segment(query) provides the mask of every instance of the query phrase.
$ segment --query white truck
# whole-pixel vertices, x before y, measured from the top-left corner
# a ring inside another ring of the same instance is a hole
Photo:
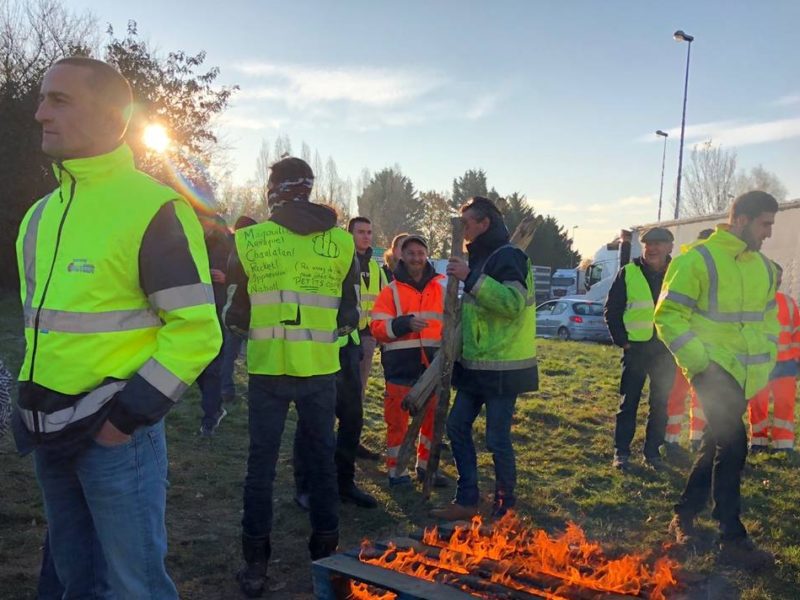
[[[584,290],[582,283],[584,272],[576,268],[570,269],[557,269],[553,272],[551,280],[551,298],[557,298],[573,296],[583,294]]]
[[[704,229],[713,228],[720,223],[727,222],[727,213],[718,213],[713,215],[709,215],[635,226],[628,231],[623,230],[618,238],[598,249],[589,265],[585,269],[586,300],[605,301],[611,285],[620,267],[621,258],[620,251],[623,239],[630,235],[630,260],[641,255],[640,233],[654,226],[667,227],[675,237],[675,247],[673,255],[680,254],[681,246],[696,240],[699,233]],[[773,227],[772,236],[763,243],[762,252],[783,267],[783,278],[782,291],[794,298],[800,297],[800,198],[781,204]]]

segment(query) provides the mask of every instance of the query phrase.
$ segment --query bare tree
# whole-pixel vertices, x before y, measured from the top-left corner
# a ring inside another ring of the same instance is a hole
[[[682,216],[691,216],[709,214],[725,211],[735,195],[737,178],[736,173],[737,156],[735,150],[727,150],[709,141],[693,146],[691,157],[691,161],[685,172],[683,185],[684,199]]]
[[[760,190],[769,193],[775,197],[778,202],[783,202],[786,200],[788,193],[786,188],[775,174],[765,169],[762,165],[755,166],[748,172],[741,172],[737,179],[735,196],[750,190]]]

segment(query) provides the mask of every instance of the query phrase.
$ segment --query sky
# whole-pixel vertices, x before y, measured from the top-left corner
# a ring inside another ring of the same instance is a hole
[[[336,161],[339,174],[356,180],[364,167],[374,171],[398,164],[419,190],[450,191],[453,179],[471,168],[482,168],[499,194],[524,193],[537,212],[554,215],[575,238],[577,249],[588,256],[624,228],[656,221],[663,145],[655,130],[667,130],[663,215],[671,215],[676,179],[687,43],[672,40],[678,28],[696,37],[691,46],[684,167],[693,145],[709,140],[737,152],[739,166],[745,169],[761,164],[780,178],[792,199],[800,197],[800,46],[797,42],[800,4],[797,0],[753,2],[739,0],[650,2],[641,0],[583,1],[349,1],[139,0],[130,4],[97,0],[67,0],[67,7],[93,12],[103,30],[108,23],[121,33],[129,19],[137,21],[140,35],[161,51],[207,52],[206,65],[220,67],[219,83],[241,86],[217,127],[229,151],[234,179],[241,184],[254,176],[261,140],[288,134],[297,154],[302,140]]]

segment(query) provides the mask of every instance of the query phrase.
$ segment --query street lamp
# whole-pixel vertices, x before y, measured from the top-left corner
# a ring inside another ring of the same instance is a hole
[[[687,50],[687,55],[683,104],[680,145],[679,152],[679,162],[678,167],[675,211],[674,218],[678,219],[679,215],[680,199],[682,171],[682,163],[684,140],[685,124],[686,108],[688,88],[688,82],[690,58],[691,43],[695,38],[687,34],[680,29],[673,34],[674,39],[679,42],[684,41],[688,43]]]
[[[571,249],[574,253],[575,232],[575,230],[580,226],[576,225],[575,224],[572,228],[572,240]],[[573,266],[572,257],[571,259],[571,269]]]
[[[668,133],[661,130],[656,130],[656,135],[664,138],[663,150],[662,155],[662,165],[661,178],[659,199],[658,210],[658,220],[660,223],[661,217],[664,178],[665,158],[666,145]]]

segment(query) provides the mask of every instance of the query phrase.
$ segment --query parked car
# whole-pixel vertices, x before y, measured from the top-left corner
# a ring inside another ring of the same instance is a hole
[[[538,306],[536,314],[537,336],[546,337],[556,337],[563,340],[590,340],[602,342],[610,342],[611,338],[603,317],[603,303],[588,301],[578,298],[572,299],[568,298],[548,301]]]

